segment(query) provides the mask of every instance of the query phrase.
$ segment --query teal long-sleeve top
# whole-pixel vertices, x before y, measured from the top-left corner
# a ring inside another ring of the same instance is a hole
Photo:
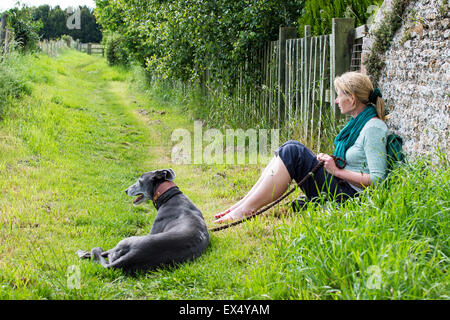
[[[347,164],[345,168],[347,170],[362,173],[369,174],[373,185],[383,180],[385,176],[387,167],[386,154],[386,146],[388,131],[386,123],[378,118],[372,118],[365,124],[353,146],[350,147],[346,152],[346,158]],[[359,191],[364,189],[359,186],[351,184],[352,187]]]

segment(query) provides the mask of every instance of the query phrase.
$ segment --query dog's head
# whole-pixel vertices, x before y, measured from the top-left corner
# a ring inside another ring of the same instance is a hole
[[[138,196],[133,202],[134,205],[138,205],[149,200],[153,198],[157,187],[164,181],[173,181],[176,176],[172,169],[161,169],[163,170],[158,170],[147,172],[141,175],[137,182],[126,189],[125,192],[128,196]]]

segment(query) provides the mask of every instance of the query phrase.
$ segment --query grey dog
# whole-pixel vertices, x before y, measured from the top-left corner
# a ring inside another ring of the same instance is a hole
[[[114,268],[121,269],[127,273],[134,273],[154,269],[161,266],[184,262],[199,257],[209,245],[209,234],[201,212],[186,195],[185,196],[172,181],[176,178],[173,169],[164,169],[149,172],[142,174],[138,181],[125,190],[127,196],[137,196],[133,204],[138,205],[151,199],[157,210],[157,214],[150,233],[144,236],[133,236],[122,240],[112,249],[105,251],[98,247],[94,248],[89,252],[79,250],[77,255],[81,258],[91,258],[107,268]]]

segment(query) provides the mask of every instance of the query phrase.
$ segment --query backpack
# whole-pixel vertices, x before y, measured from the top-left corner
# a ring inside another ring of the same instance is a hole
[[[391,132],[387,137],[386,152],[387,163],[387,167],[386,174],[388,174],[397,167],[400,163],[405,163],[406,159],[405,155],[402,148],[403,143],[403,139],[399,136]]]

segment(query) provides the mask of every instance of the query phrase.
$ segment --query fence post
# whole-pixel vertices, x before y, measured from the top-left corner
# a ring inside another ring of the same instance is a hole
[[[6,35],[6,31],[8,16],[8,14],[4,13],[1,18],[0,33],[0,47],[2,47],[5,43]]]
[[[89,42],[87,45],[87,54],[91,55],[92,53],[92,43]]]
[[[4,54],[9,53],[9,45],[11,41],[10,40],[11,36],[10,35],[10,31],[7,27],[4,34],[5,35],[4,38],[4,51],[3,49]]]
[[[285,118],[285,108],[286,82],[286,66],[287,62],[286,55],[286,44],[288,39],[292,39],[297,38],[297,27],[283,27],[279,26],[279,47],[278,56],[279,54],[278,63],[278,71],[279,73],[278,80],[278,126],[280,129],[282,120]]]
[[[333,108],[334,120],[339,113],[335,104],[334,103],[335,98],[334,83],[334,78],[350,70],[351,62],[351,56],[354,37],[354,18],[332,18],[332,32],[330,40],[331,65],[330,66],[330,103],[336,107]]]

